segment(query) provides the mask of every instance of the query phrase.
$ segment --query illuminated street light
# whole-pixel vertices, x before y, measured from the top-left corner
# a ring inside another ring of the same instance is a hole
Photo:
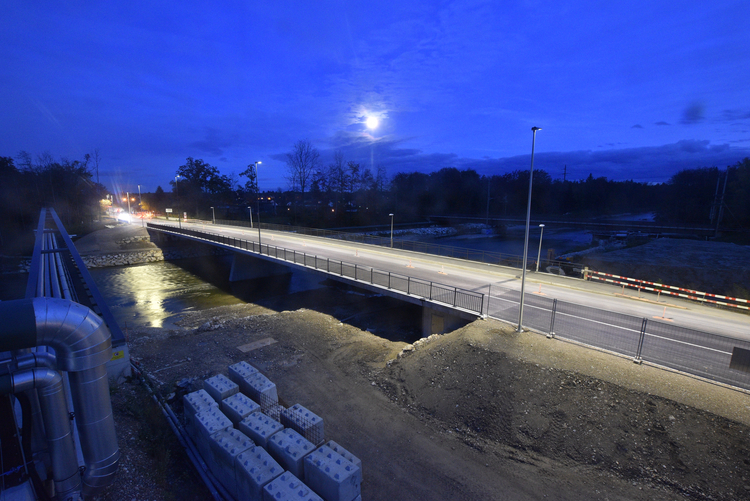
[[[391,219],[391,223],[390,240],[390,247],[393,248],[393,229],[394,215],[395,214],[391,213],[389,215]]]
[[[529,180],[529,186],[525,235],[523,257],[521,289],[520,294],[520,301],[519,318],[517,332],[522,332],[522,327],[524,303],[524,295],[527,260],[530,221],[531,201],[532,191],[533,173],[535,138],[536,132],[542,128],[532,127],[532,143],[531,162]]]
[[[539,244],[539,249],[537,261],[536,266],[536,271],[538,274],[539,270],[539,267],[541,255],[542,242],[544,227],[546,226],[543,224],[538,224],[541,229]]]
[[[212,224],[216,225],[215,220],[215,212],[214,207],[210,207],[212,211]]]

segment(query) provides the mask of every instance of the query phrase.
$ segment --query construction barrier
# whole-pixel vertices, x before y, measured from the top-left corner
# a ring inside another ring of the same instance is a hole
[[[701,302],[742,309],[750,310],[749,304],[750,300],[703,292],[657,283],[595,271],[588,270],[589,279],[607,282],[627,287],[654,293],[680,297]]]

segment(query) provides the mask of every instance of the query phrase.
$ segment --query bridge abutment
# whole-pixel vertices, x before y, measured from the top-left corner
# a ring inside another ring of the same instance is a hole
[[[230,282],[240,281],[288,274],[293,271],[287,266],[270,261],[234,252],[233,255],[229,279]]]
[[[443,334],[460,328],[472,321],[455,314],[447,308],[443,308],[436,306],[423,303],[422,310],[422,337],[427,337],[433,334]]]

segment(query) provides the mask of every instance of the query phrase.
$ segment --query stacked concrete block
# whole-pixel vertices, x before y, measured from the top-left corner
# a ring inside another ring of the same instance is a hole
[[[193,437],[197,447],[203,458],[207,463],[211,458],[210,437],[217,432],[233,427],[231,421],[220,411],[218,407],[211,407],[199,412],[195,415],[195,425],[196,431]]]
[[[316,494],[293,474],[289,472],[285,472],[280,476],[267,484],[264,488],[264,501],[323,501],[323,499]]]
[[[361,469],[350,461],[327,446],[323,445],[304,458],[304,483],[327,501],[354,501],[361,493]]]
[[[278,403],[278,397],[276,385],[261,373],[257,372],[243,378],[242,391],[244,393],[263,407],[265,402],[269,402]]]
[[[268,442],[268,452],[287,470],[299,478],[304,478],[304,458],[314,450],[315,446],[296,431],[287,428],[278,432],[271,436]]]
[[[258,404],[242,393],[236,393],[225,399],[220,402],[220,408],[225,415],[231,420],[235,428],[237,428],[240,422],[249,415],[260,410],[260,405]]]
[[[238,491],[238,499],[259,501],[263,499],[263,488],[270,482],[275,479],[285,471],[270,455],[265,449],[259,446],[255,446],[240,453],[235,460],[235,472]]]
[[[204,381],[204,388],[215,401],[219,402],[239,392],[239,386],[224,375],[223,374],[219,374]]]
[[[239,498],[238,489],[235,471],[235,460],[238,455],[254,447],[253,441],[240,431],[232,428],[229,428],[215,433],[210,437],[209,442],[213,460],[212,464],[216,466],[211,471],[220,482],[234,498]]]
[[[248,395],[249,395],[244,379],[253,374],[258,373],[257,369],[245,361],[241,361],[228,367],[228,378],[240,386],[240,391]]]
[[[276,402],[273,402],[268,399],[261,398],[261,411],[268,416],[276,420],[276,421],[280,421],[281,417],[281,412],[285,411],[285,407],[280,404]]]
[[[288,428],[291,428],[298,432],[305,438],[315,445],[321,445],[324,441],[324,426],[323,419],[299,404],[295,405],[280,412],[280,420],[281,424]]]
[[[199,390],[188,394],[183,397],[183,402],[185,425],[186,429],[191,436],[195,434],[196,430],[195,423],[195,415],[201,411],[213,407],[218,408],[219,404],[204,390]]]
[[[326,446],[346,459],[361,469],[362,465],[361,460],[352,454],[337,443],[333,440],[329,440],[325,445]]]
[[[284,428],[279,422],[267,416],[261,412],[254,412],[243,419],[237,427],[241,431],[249,437],[258,445],[267,449],[269,438],[274,434],[280,431]]]

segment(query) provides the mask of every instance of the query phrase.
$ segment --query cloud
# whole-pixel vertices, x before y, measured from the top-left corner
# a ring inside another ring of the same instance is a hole
[[[672,125],[669,123],[664,121],[661,121],[657,122],[653,125],[662,126],[667,126]]]
[[[722,121],[734,122],[735,121],[750,119],[750,110],[740,110],[726,109],[722,111],[721,117]]]
[[[644,127],[639,124],[636,124],[631,127],[631,128],[638,129],[644,129]]]
[[[705,119],[705,108],[703,104],[699,102],[694,102],[687,106],[683,112],[681,123],[686,124],[693,124],[701,122]]]

